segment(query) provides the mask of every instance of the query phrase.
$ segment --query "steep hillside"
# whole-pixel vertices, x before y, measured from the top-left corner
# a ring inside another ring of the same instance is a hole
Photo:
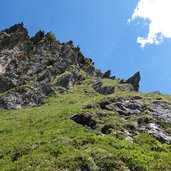
[[[30,38],[22,23],[0,32],[0,137],[0,170],[62,170],[89,171],[104,170],[108,171],[112,170],[125,171],[150,171],[157,170],[167,171],[171,170],[171,96],[167,95],[163,95],[158,92],[148,93],[142,93],[138,92],[139,88],[140,74],[139,71],[127,80],[117,79],[110,74],[110,70],[104,73],[94,67],[92,60],[83,56],[79,47],[74,47],[72,41],[65,43],[60,43],[51,32],[46,34],[40,30],[35,36]]]

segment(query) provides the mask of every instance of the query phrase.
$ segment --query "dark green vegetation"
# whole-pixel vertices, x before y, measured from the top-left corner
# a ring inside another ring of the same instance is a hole
[[[39,107],[20,109],[22,110],[0,110],[0,170],[68,170],[104,170],[108,171],[113,170],[118,170],[149,171],[154,170],[158,171],[171,170],[171,160],[170,145],[162,144],[146,132],[143,132],[134,136],[134,143],[129,142],[122,139],[122,136],[118,137],[114,134],[115,131],[123,129],[128,124],[136,124],[137,116],[135,116],[125,122],[117,114],[105,113],[106,117],[99,118],[99,123],[96,129],[93,130],[88,127],[84,127],[76,123],[69,118],[74,114],[81,113],[89,113],[94,114],[99,111],[99,107],[95,105],[108,97],[99,94],[92,89],[90,80],[86,80],[81,85],[76,85],[70,90],[66,91],[62,94],[57,94],[55,97],[47,99],[45,104]],[[171,101],[171,97],[162,95],[156,93],[146,94],[142,94],[135,92],[118,92],[108,96],[111,97],[125,97],[139,95],[148,103],[160,97],[163,101]],[[114,124],[110,135],[102,135],[98,130],[106,123]],[[113,84],[117,85],[117,81],[105,79],[106,84]],[[150,117],[150,114],[146,113],[140,117]],[[95,107],[87,109],[90,105]]]

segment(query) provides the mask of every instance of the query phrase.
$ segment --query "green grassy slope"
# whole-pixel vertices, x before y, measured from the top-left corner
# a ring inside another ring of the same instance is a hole
[[[109,171],[116,170],[151,171],[155,170],[158,171],[171,170],[171,160],[170,146],[166,144],[162,144],[151,136],[146,133],[136,135],[134,143],[123,140],[113,135],[104,135],[76,123],[70,119],[71,116],[78,113],[95,113],[100,109],[96,108],[86,109],[85,106],[99,102],[107,96],[100,95],[94,91],[87,80],[83,84],[77,85],[72,89],[62,94],[58,94],[54,97],[46,100],[45,104],[39,107],[29,108],[18,110],[0,110],[0,170],[4,171],[19,170],[86,170],[84,171],[103,170]],[[160,96],[165,101],[171,102],[171,97],[153,93],[149,94],[144,94],[133,92],[119,92],[119,91],[109,96],[111,97],[122,96],[129,96],[138,95],[143,97],[147,103]],[[108,120],[116,125],[115,129],[124,127],[124,122],[116,115],[111,117],[109,112],[108,115]],[[117,84],[115,81],[105,79],[103,83],[110,84]],[[107,120],[100,120],[101,126],[107,121]]]

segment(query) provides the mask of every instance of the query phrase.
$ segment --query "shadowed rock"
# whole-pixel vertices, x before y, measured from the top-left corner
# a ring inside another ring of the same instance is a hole
[[[141,79],[140,74],[140,72],[136,72],[133,76],[126,80],[121,80],[120,83],[123,84],[128,83],[126,84],[131,84],[133,86],[133,90],[135,91],[139,91],[139,83]]]
[[[97,122],[90,117],[92,116],[87,116],[83,114],[77,114],[71,117],[71,119],[77,123],[83,125],[83,126],[87,126],[91,128],[94,128],[92,127],[96,126]]]
[[[108,95],[114,93],[114,86],[103,86],[102,82],[101,81],[99,81],[97,82],[93,85],[93,87],[98,93],[105,95]]]
[[[105,134],[110,134],[111,133],[114,126],[110,124],[108,125],[104,125],[101,130],[102,133]]]
[[[127,83],[133,84],[131,85],[134,87],[135,91],[139,91],[139,84],[141,77],[140,76],[140,72],[135,73],[132,77],[131,77],[124,82]]]
[[[103,75],[103,78],[110,78],[111,72],[111,70],[106,71]]]
[[[41,40],[43,40],[41,39],[45,36],[45,32],[40,30],[41,31],[37,32],[35,36],[33,36],[30,40],[34,43],[32,44],[37,45],[37,43]]]

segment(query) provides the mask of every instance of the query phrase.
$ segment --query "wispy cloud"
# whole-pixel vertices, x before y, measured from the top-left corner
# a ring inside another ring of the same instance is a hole
[[[164,39],[165,38],[171,38],[171,0],[139,0],[139,1],[134,11],[131,18],[129,19],[128,20],[129,23],[133,22],[133,21],[141,18],[144,19],[144,20],[147,25],[146,20],[147,20],[151,21],[148,23],[149,27],[149,31],[147,37],[138,37],[137,39],[137,43],[138,43],[143,47],[148,44],[155,44],[157,45],[161,43]]]

